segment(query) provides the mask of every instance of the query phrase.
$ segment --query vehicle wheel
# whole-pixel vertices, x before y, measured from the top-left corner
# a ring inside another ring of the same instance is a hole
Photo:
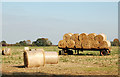
[[[107,50],[102,50],[101,52],[100,50],[100,55],[103,56],[107,55],[108,54]]]
[[[71,50],[70,49],[67,53],[69,54],[67,55],[73,55],[73,51]]]
[[[61,51],[59,51],[59,55],[62,55]]]

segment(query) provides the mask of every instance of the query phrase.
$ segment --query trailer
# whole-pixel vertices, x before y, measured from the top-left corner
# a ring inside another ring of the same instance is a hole
[[[62,50],[59,50],[59,55],[67,55],[65,54],[69,55],[73,55],[73,51],[75,51],[75,53],[79,54],[80,50],[82,52],[86,50],[89,51],[99,51],[101,56],[109,55],[111,52],[111,48],[104,48],[100,49],[102,48],[96,48],[98,49],[94,48],[89,49],[79,48],[69,48],[65,47],[67,48],[63,48],[57,47]]]

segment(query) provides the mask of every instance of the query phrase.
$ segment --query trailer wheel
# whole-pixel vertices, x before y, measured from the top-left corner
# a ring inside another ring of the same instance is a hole
[[[107,55],[108,54],[107,50],[102,50],[101,52],[100,50],[100,55],[103,56]]]
[[[64,55],[64,51],[62,50],[60,50],[59,53],[59,55]]]
[[[59,55],[61,55],[61,51],[59,51]]]
[[[68,55],[73,55],[73,51],[71,50],[69,50],[67,51]]]

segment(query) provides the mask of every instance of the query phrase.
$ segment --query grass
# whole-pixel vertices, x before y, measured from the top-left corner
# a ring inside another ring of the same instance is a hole
[[[59,69],[62,70],[70,70],[74,72],[75,71],[79,72],[77,71],[90,72],[88,73],[96,71],[97,72],[104,72],[110,74],[119,72],[118,71],[118,54],[119,50],[118,47],[111,47],[112,50],[110,55],[104,56],[100,56],[100,55],[99,51],[90,51],[80,52],[80,55],[60,55],[59,58],[59,63],[64,63],[69,64],[67,63],[74,64],[74,65],[67,66],[63,66],[63,67]],[[16,64],[20,65],[23,64],[23,51],[24,47],[23,46],[19,47],[15,47],[17,46],[13,47],[9,47],[7,48],[11,48],[11,52],[12,54],[8,56],[9,55],[3,56],[2,57],[3,64],[9,64],[13,65]],[[59,50],[57,46],[43,46],[39,47],[30,47],[31,49],[35,49],[42,48],[46,51],[54,51],[58,52]]]

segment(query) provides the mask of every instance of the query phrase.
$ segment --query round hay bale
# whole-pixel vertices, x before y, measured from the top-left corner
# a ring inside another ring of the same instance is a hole
[[[115,38],[113,41],[113,42],[118,43],[119,43],[119,39]]]
[[[88,34],[87,33],[83,33],[79,35],[79,39],[80,41],[87,40],[88,36],[87,38]]]
[[[61,48],[66,48],[67,46],[67,42],[64,40],[60,40],[58,44],[58,47]]]
[[[88,39],[94,41],[92,40],[96,40],[94,39],[97,34],[95,33],[91,33],[89,34],[88,35]]]
[[[9,48],[4,48],[2,51],[2,55],[10,55],[11,53],[11,49]]]
[[[99,41],[100,42],[106,40],[106,35],[104,34],[100,34],[95,36],[95,40]]]
[[[24,63],[25,67],[35,67],[44,66],[45,62],[45,59],[44,50],[42,49],[38,51],[30,51],[26,52],[25,50],[24,55]]]
[[[74,48],[75,46],[75,41],[71,40],[68,40],[67,43],[67,48]]]
[[[65,35],[64,33],[63,40],[67,40],[66,41],[71,39],[71,36],[74,34],[72,33],[66,33]]]
[[[79,40],[79,34],[73,34],[71,37],[71,39],[75,41],[75,42]]]
[[[105,41],[101,41],[100,44],[99,48],[103,49],[107,49],[111,47],[111,45],[110,41],[106,40]]]
[[[91,43],[91,48],[98,49],[100,45],[100,43],[96,40],[92,40]]]
[[[82,43],[82,48],[87,49],[91,49],[91,41],[87,39],[85,40],[83,40]]]
[[[58,62],[58,54],[59,53],[55,52],[49,51],[51,52],[45,52],[45,64],[57,64]]]
[[[29,51],[30,50],[29,47],[24,47],[24,51]]]
[[[75,42],[75,47],[78,48],[82,48],[82,45],[81,40],[80,42],[79,40]]]

